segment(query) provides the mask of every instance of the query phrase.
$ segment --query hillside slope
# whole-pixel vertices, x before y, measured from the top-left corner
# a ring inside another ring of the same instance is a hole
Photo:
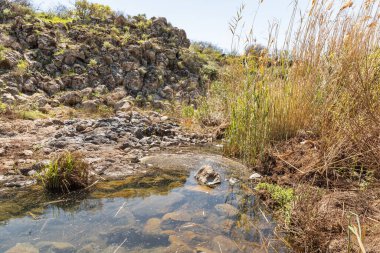
[[[13,104],[22,101],[23,105],[27,99],[39,107],[49,104],[54,107],[62,103],[66,105],[79,107],[84,100],[90,100],[89,107],[94,107],[103,103],[109,106],[114,106],[119,100],[131,95],[130,100],[134,100],[143,105],[151,105],[156,108],[162,108],[165,100],[169,101],[174,99],[184,101],[197,97],[204,92],[204,85],[205,81],[201,74],[204,62],[195,55],[189,51],[190,42],[184,30],[174,27],[164,18],[157,18],[147,19],[143,16],[130,17],[118,16],[102,20],[94,18],[86,19],[65,19],[40,13],[23,13],[7,18],[0,19],[0,96],[2,103]],[[99,100],[100,94],[107,94],[115,90],[117,94]]]

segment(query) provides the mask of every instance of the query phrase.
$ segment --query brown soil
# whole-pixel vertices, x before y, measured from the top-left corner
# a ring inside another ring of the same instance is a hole
[[[304,134],[285,142],[275,145],[273,149],[266,154],[256,169],[265,175],[265,181],[281,185],[293,187],[298,197],[294,205],[290,225],[286,228],[289,233],[289,240],[294,247],[296,252],[361,252],[358,245],[358,241],[353,233],[349,233],[349,226],[361,227],[362,233],[362,239],[366,252],[380,252],[380,181],[369,174],[352,171],[340,171],[336,169],[325,169],[323,162],[323,154],[321,150],[319,141],[315,137]],[[359,217],[359,225],[356,218]]]

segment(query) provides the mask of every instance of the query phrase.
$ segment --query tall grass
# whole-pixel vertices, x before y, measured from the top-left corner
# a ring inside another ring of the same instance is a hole
[[[277,25],[272,27],[267,50],[252,53],[239,57],[231,57],[230,62],[217,85],[224,90],[223,95],[218,94],[218,99],[230,123],[225,148],[228,154],[239,156],[252,164],[274,141],[283,140],[291,137],[301,130],[311,131],[321,138],[324,154],[321,170],[333,167],[349,168],[356,167],[371,169],[378,167],[380,160],[379,146],[380,120],[380,36],[378,20],[380,16],[380,2],[372,0],[367,0],[356,6],[351,1],[339,3],[335,1],[315,0],[312,4],[310,11],[303,16],[300,23],[295,23],[294,15],[297,11],[297,1],[294,1],[295,9],[289,30],[295,29],[294,33],[290,31],[284,44],[291,51],[281,51],[277,49]],[[236,23],[241,15],[239,12],[232,26],[234,34],[240,29]]]

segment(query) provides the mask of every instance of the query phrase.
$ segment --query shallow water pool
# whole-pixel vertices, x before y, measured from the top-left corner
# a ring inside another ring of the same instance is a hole
[[[99,182],[89,192],[62,197],[47,195],[39,186],[0,195],[0,252],[55,252],[109,252],[113,253],[134,252],[264,252],[288,252],[274,231],[276,223],[244,183],[240,182],[232,186],[227,180],[214,189],[198,185],[194,178],[197,168],[186,170],[171,170],[154,169],[146,174],[127,178],[121,181]],[[232,172],[218,166],[217,171],[222,174],[222,179],[230,179]]]

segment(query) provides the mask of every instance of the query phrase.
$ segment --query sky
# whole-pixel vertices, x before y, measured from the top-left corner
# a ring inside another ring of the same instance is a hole
[[[112,9],[120,11],[126,14],[133,15],[144,13],[149,17],[156,16],[166,17],[169,22],[176,26],[185,30],[189,38],[193,41],[205,41],[210,42],[226,50],[231,50],[231,45],[232,35],[229,29],[229,23],[232,19],[241,5],[245,3],[245,8],[243,14],[244,18],[241,24],[245,23],[242,35],[243,38],[248,34],[250,29],[253,28],[253,36],[259,44],[266,45],[268,40],[268,32],[269,24],[275,22],[280,24],[279,35],[279,41],[283,41],[293,9],[292,0],[264,0],[258,9],[260,0],[90,0],[90,1],[111,6]],[[65,5],[72,6],[75,0],[31,0],[39,10],[47,10],[53,7],[59,3]],[[299,9],[303,11],[308,8],[310,0],[299,0]],[[243,41],[239,45],[243,47]]]

